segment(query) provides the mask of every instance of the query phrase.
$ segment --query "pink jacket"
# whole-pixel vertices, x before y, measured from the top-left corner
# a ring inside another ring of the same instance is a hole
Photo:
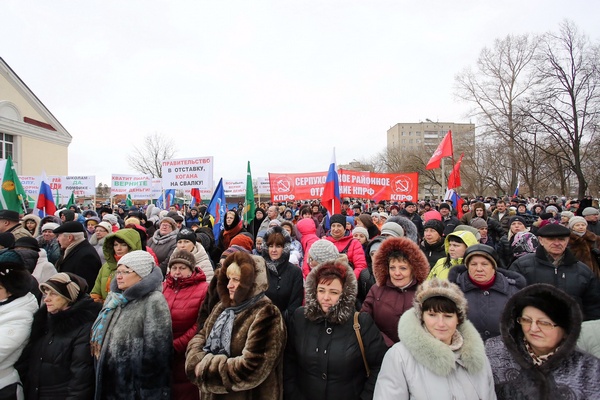
[[[302,236],[301,241],[304,257],[302,265],[302,270],[305,280],[310,270],[308,263],[309,256],[308,253],[310,248],[315,241],[319,240],[319,238],[316,234],[316,228],[314,222],[312,218],[305,218],[297,222],[296,227]]]
[[[367,265],[364,251],[360,242],[351,236],[345,236],[337,241],[329,235],[324,238],[330,241],[336,246],[340,253],[344,253],[347,255],[349,262],[353,265],[354,272],[358,280],[361,271],[367,267]]]

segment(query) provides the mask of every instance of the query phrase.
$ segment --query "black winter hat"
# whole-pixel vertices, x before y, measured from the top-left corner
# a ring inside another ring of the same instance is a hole
[[[509,227],[513,222],[517,221],[521,222],[524,225],[526,225],[526,222],[524,218],[520,216],[514,216],[510,218],[509,223]]]
[[[84,230],[84,226],[80,223],[76,221],[69,221],[71,222],[66,222],[61,225],[53,231],[55,234],[64,233],[76,233],[80,232],[83,233],[85,229]]]
[[[450,210],[451,210],[451,208],[449,204],[444,202],[440,204],[439,207],[440,210],[444,208]]]
[[[440,221],[439,220],[431,219],[424,223],[423,226],[424,229],[429,229],[427,228],[433,229],[441,236],[443,236],[443,233],[445,228],[444,224]]]
[[[520,316],[524,308],[528,306],[535,307],[543,312],[556,324],[569,332],[570,328],[570,313],[569,306],[559,299],[549,293],[545,293],[537,293],[533,295],[524,296],[518,299],[515,310],[518,314]]]
[[[40,248],[38,243],[36,239],[32,237],[25,236],[20,238],[15,241],[14,246],[15,248],[20,247],[31,249],[39,252]]]
[[[194,243],[195,244],[197,240],[196,235],[191,229],[187,228],[182,228],[179,232],[177,236],[177,241],[182,240],[188,240]]]
[[[5,249],[13,248],[15,243],[15,239],[13,234],[10,232],[4,232],[0,233],[0,249],[4,248]]]
[[[17,297],[23,297],[31,290],[31,275],[27,269],[25,268],[23,258],[16,251],[8,249],[6,250],[0,251],[0,285],[2,285],[11,296]]]
[[[331,216],[330,221],[330,226],[335,223],[338,223],[341,224],[345,229],[346,225],[346,218],[344,215],[340,214],[335,214]]]
[[[0,210],[0,220],[6,220],[15,222],[19,222],[19,213],[15,211],[9,210]]]
[[[569,228],[559,224],[547,224],[537,230],[536,235],[539,237],[570,237],[570,232]]]
[[[495,270],[499,267],[499,262],[497,254],[494,248],[490,246],[483,244],[474,244],[476,245],[469,246],[465,252],[464,257],[464,264],[468,267],[469,260],[474,256],[478,255],[487,258],[493,265]]]

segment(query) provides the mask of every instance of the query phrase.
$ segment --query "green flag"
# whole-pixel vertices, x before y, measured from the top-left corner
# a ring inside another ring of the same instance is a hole
[[[133,203],[131,197],[131,195],[129,194],[127,194],[126,201],[126,207],[130,208],[131,206],[132,208]]]
[[[20,213],[24,213],[23,205],[23,201],[25,198],[25,192],[19,180],[13,165],[12,159],[10,155],[6,161],[3,177],[0,199],[0,208],[3,209],[16,211]]]
[[[246,190],[245,204],[244,211],[244,219],[246,222],[246,224],[250,224],[255,216],[255,207],[253,185],[251,173],[250,162],[248,161],[247,175]]]
[[[74,192],[73,190],[72,193],[66,206],[67,209],[74,205],[76,205],[75,201]]]

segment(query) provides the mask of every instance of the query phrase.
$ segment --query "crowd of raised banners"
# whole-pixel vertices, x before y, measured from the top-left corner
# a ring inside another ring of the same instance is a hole
[[[165,160],[162,164],[162,178],[153,178],[149,175],[112,174],[110,189],[111,197],[118,195],[127,195],[133,200],[154,200],[159,198],[164,190],[173,189],[189,194],[192,189],[199,189],[202,199],[210,199],[214,190],[213,169],[213,157],[196,157],[187,159]],[[418,173],[402,173],[390,174],[354,171],[339,169],[338,173],[340,197],[367,198],[377,200],[410,201],[418,199]],[[315,199],[321,197],[328,171],[300,173],[269,173],[269,177],[260,177],[254,180],[255,196],[269,196],[272,202]],[[48,183],[55,198],[62,202],[73,194],[77,197],[94,197],[96,192],[96,176],[47,176]],[[246,179],[223,179],[225,195],[232,197],[244,197],[246,193]],[[42,176],[20,176],[19,178],[28,196],[34,200],[38,197]]]

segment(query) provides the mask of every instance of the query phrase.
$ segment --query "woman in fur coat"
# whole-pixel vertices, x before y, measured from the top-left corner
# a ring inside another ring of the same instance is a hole
[[[501,318],[501,336],[489,339],[486,343],[486,351],[492,366],[498,399],[509,399],[530,400],[537,399],[570,400],[597,399],[600,392],[600,359],[582,351],[577,348],[577,340],[580,334],[582,322],[582,314],[576,301],[563,291],[547,284],[533,284],[520,291],[509,300]]]
[[[365,313],[358,313],[359,330],[364,348],[363,356],[354,326],[357,281],[354,272],[347,262],[339,259],[333,261],[327,261],[311,270],[306,281],[306,306],[295,311],[288,327],[288,342],[285,361],[285,400],[309,400],[329,399],[362,400],[371,399],[383,357],[387,349],[380,332],[369,314]]]
[[[369,313],[380,330],[388,347],[399,341],[397,329],[399,320],[402,314],[412,307],[413,300],[416,289],[427,277],[429,272],[429,264],[426,257],[417,244],[406,238],[395,238],[391,237],[383,242],[374,256],[373,271],[376,281],[376,285],[372,286],[362,306],[361,311]]]
[[[203,328],[189,343],[186,355],[186,371],[189,379],[200,388],[200,393],[203,400],[221,399],[262,400],[281,399],[283,394],[282,375],[282,357],[286,339],[285,325],[280,311],[265,295],[268,285],[265,263],[261,257],[253,256],[244,252],[235,252],[225,259],[222,267],[217,270],[217,290],[221,300],[215,307],[206,321]]]
[[[96,382],[95,399],[170,399],[170,367],[172,352],[172,329],[170,313],[167,303],[161,291],[162,274],[151,255],[143,250],[136,250],[126,254],[119,260],[114,280],[110,283],[110,291],[92,328],[91,349],[96,361]]]
[[[600,237],[587,229],[588,223],[583,217],[576,216],[571,218],[569,221],[568,226],[571,231],[568,244],[569,248],[577,259],[585,264],[593,271],[595,276],[600,279],[600,267],[597,260],[596,252],[600,251]]]
[[[467,319],[467,301],[458,286],[447,281],[435,278],[425,281],[416,291],[413,308],[402,315],[398,327],[400,342],[395,344],[385,355],[375,390],[374,398],[379,400],[396,399],[457,399],[492,400],[496,399],[491,368],[486,356],[483,342],[478,332]]]
[[[90,329],[101,308],[100,304],[94,302],[87,293],[87,283],[83,278],[71,273],[57,273],[45,282],[40,284],[40,290],[45,294],[43,304],[34,317],[31,336],[19,363],[19,371],[23,380],[26,398],[31,400],[44,399],[76,399],[81,400],[94,399],[94,367],[93,358],[90,352]]]

